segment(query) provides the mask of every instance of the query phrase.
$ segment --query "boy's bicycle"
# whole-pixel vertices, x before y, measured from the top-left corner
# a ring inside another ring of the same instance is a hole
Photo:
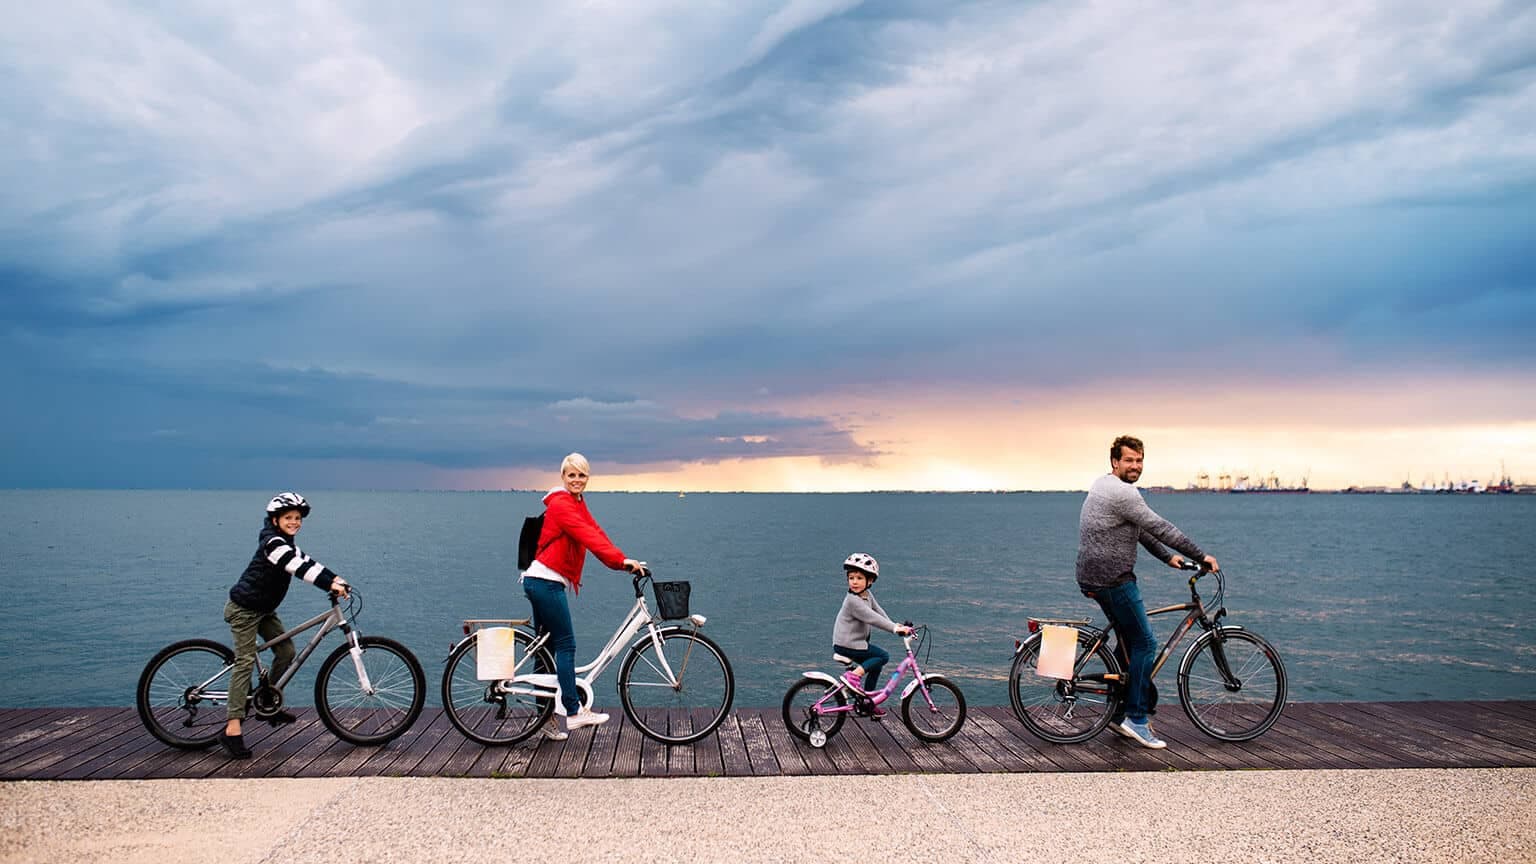
[[[710,735],[724,721],[734,696],[734,673],[723,650],[700,631],[707,618],[687,610],[685,582],[655,583],[659,617],[651,615],[642,587],[651,580],[650,570],[643,569],[632,578],[635,601],[621,624],[592,662],[576,667],[577,685],[583,709],[592,707],[592,684],[613,661],[623,656],[617,676],[617,688],[625,715],[643,734],[666,744],[689,744]],[[450,649],[442,679],[442,701],[449,720],[464,736],[486,745],[510,745],[535,733],[556,709],[557,679],[548,635],[529,632],[527,619],[468,619],[463,622],[464,637]],[[483,627],[513,627],[514,676],[504,679],[483,681],[477,677],[477,646]]]
[[[400,643],[383,637],[359,635],[348,619],[356,620],[361,610],[361,596],[353,585],[346,607],[341,606],[337,592],[329,592],[330,609],[257,646],[256,668],[259,682],[250,692],[248,705],[253,719],[269,719],[284,707],[283,690],[327,634],[339,629],[347,640],[325,659],[315,679],[314,704],[322,723],[339,738],[357,745],[379,745],[398,737],[414,723],[424,706],[426,682],[424,673],[416,657]],[[171,644],[157,653],[143,669],[136,691],[136,706],[142,722],[157,739],[179,749],[201,749],[213,744],[225,727],[227,703],[235,654],[229,646],[210,639],[190,639]],[[320,627],[278,681],[270,681],[268,669],[261,661],[261,653],[316,626]]]
[[[817,671],[803,672],[803,677],[789,688],[782,703],[782,718],[790,732],[818,749],[839,731],[848,716],[875,716],[875,709],[892,697],[902,678],[910,673],[913,677],[902,692],[901,713],[903,722],[917,738],[930,742],[941,742],[955,735],[963,725],[966,715],[965,699],[958,686],[944,676],[923,673],[915,656],[927,642],[928,628],[923,626],[902,637],[906,654],[884,687],[879,691],[867,692],[848,683],[840,676]],[[844,664],[847,671],[860,665],[844,655],[834,654],[833,659]]]
[[[1187,612],[1155,658],[1151,674],[1153,678],[1191,627],[1197,623],[1202,631],[1184,654],[1177,672],[1178,697],[1188,717],[1203,732],[1222,741],[1248,741],[1262,734],[1277,721],[1286,703],[1287,679],[1284,664],[1275,649],[1257,633],[1240,626],[1223,624],[1225,580],[1222,570],[1211,571],[1187,561],[1182,569],[1194,571],[1189,580],[1190,602],[1146,611],[1149,617],[1172,612]],[[1126,678],[1121,661],[1107,646],[1109,630],[1091,626],[1091,619],[1028,618],[1029,637],[1017,643],[1009,677],[1010,699],[1013,711],[1027,729],[1044,740],[1056,743],[1074,743],[1088,740],[1103,730],[1121,709]],[[1043,641],[1042,626],[1064,626],[1076,629],[1076,654],[1069,679],[1043,676],[1036,671]],[[1197,590],[1197,582],[1207,573],[1215,576],[1217,588],[1208,607]]]

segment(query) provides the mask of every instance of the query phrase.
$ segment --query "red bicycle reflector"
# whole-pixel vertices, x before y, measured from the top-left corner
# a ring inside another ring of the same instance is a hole
[[[1039,622],[1034,619],[1028,619],[1027,624],[1027,631],[1033,634],[1039,632]]]

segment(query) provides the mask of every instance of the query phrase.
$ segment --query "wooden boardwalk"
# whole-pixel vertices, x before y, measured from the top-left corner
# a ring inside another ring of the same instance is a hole
[[[535,738],[514,747],[487,748],[461,737],[439,709],[428,709],[408,733],[385,747],[354,747],[331,736],[311,709],[297,709],[298,723],[275,730],[258,722],[247,723],[247,741],[257,753],[251,761],[229,761],[218,748],[185,752],[166,747],[146,733],[132,708],[0,709],[0,780],[386,776],[591,778],[614,777],[833,775],[847,774],[1448,767],[1536,767],[1536,701],[1474,702],[1292,703],[1273,730],[1245,745],[1218,742],[1196,731],[1175,705],[1160,712],[1157,727],[1170,746],[1162,751],[1143,750],[1108,732],[1083,745],[1050,745],[1031,736],[1006,707],[973,707],[960,734],[943,744],[925,744],[912,737],[894,713],[882,721],[852,720],[819,751],[787,734],[776,708],[735,710],[716,734],[692,746],[667,747],[642,736],[615,707],[609,724],[573,733],[565,743]]]

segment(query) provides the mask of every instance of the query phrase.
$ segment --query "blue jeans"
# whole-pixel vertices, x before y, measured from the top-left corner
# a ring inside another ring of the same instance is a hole
[[[1132,580],[1114,588],[1097,589],[1084,593],[1096,600],[1109,620],[1127,654],[1127,683],[1124,710],[1127,719],[1138,723],[1145,722],[1151,709],[1151,673],[1157,650],[1157,644],[1136,582]]]
[[[863,667],[864,673],[862,680],[863,689],[867,691],[875,691],[879,689],[879,676],[885,665],[889,660],[889,654],[871,641],[866,649],[853,649],[842,646],[834,645],[834,652],[850,658]]]
[[[580,697],[575,678],[575,639],[565,586],[552,580],[533,578],[523,578],[523,587],[532,607],[532,622],[537,634],[549,633],[548,644],[554,656],[561,701],[568,716],[574,716],[580,709]]]

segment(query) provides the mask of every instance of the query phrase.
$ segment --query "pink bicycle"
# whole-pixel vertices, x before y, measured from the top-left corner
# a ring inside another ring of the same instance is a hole
[[[789,688],[783,700],[782,715],[788,731],[817,748],[824,747],[828,739],[839,731],[848,716],[878,718],[877,708],[892,697],[903,678],[910,674],[912,678],[901,692],[901,719],[914,736],[926,742],[941,742],[955,735],[963,725],[966,715],[966,702],[960,689],[943,675],[923,674],[916,657],[927,642],[928,628],[923,625],[902,638],[907,653],[882,689],[870,692],[848,684],[841,676],[818,671],[803,672],[801,679]],[[857,668],[859,664],[840,654],[832,657],[849,669]]]

